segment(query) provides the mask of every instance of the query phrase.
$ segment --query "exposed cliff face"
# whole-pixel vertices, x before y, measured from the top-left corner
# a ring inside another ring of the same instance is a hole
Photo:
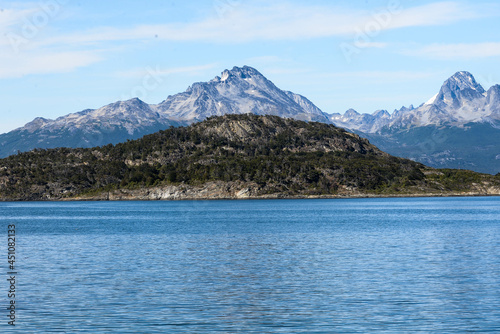
[[[350,187],[342,186],[334,193],[326,193],[308,194],[292,193],[284,191],[278,192],[270,192],[266,187],[262,187],[255,183],[231,182],[209,182],[201,186],[183,185],[158,187],[138,189],[123,189],[110,191],[92,195],[85,195],[62,199],[65,200],[105,200],[116,201],[139,200],[203,200],[242,199],[267,199],[290,198],[324,198],[389,197],[430,197],[453,196],[496,196],[500,195],[500,186],[487,182],[474,184],[466,190],[459,191],[459,190],[452,191],[445,189],[420,188],[408,189],[408,192],[403,191],[391,193],[380,193],[364,192]]]

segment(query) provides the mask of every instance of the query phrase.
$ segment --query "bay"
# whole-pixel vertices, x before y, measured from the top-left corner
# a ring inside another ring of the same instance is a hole
[[[2,333],[351,333],[413,333],[500,332],[500,197],[340,199],[147,202],[28,202],[0,203],[0,215],[6,243],[8,225],[16,224],[16,268],[18,272],[16,286],[16,329],[7,325],[7,281],[2,279]],[[3,245],[4,259],[0,265],[3,276],[7,273],[7,247]]]

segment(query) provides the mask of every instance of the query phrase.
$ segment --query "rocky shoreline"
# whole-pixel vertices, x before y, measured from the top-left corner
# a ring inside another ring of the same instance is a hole
[[[278,193],[263,193],[262,189],[255,183],[225,182],[210,182],[201,186],[177,185],[150,188],[132,189],[121,189],[93,195],[75,196],[77,197],[53,199],[47,198],[47,200],[70,201],[125,201],[184,200],[232,200],[255,199],[296,199],[363,198],[393,198],[416,197],[456,197],[479,196],[500,196],[500,188],[479,185],[469,191],[457,192],[436,191],[434,192],[428,191],[409,193],[365,193],[352,189],[342,188],[335,194],[300,194]]]

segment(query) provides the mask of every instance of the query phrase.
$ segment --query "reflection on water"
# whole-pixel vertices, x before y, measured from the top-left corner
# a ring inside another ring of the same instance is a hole
[[[0,203],[2,224],[16,222],[19,248],[18,319],[17,330],[29,333],[65,332],[70,333],[209,333],[318,333],[419,332],[452,333],[471,331],[500,332],[500,198],[491,198],[219,201],[170,202]],[[0,324],[2,332],[10,332],[5,321]]]

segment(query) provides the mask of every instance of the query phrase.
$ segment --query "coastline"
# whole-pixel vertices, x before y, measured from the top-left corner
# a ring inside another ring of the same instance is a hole
[[[68,197],[47,196],[42,199],[0,199],[1,202],[26,202],[30,201],[41,202],[49,201],[68,202],[97,201],[155,201],[162,200],[166,201],[199,200],[244,200],[273,199],[345,199],[368,198],[405,198],[428,197],[467,197],[500,196],[500,187],[482,184],[477,184],[467,191],[448,191],[433,189],[410,189],[397,193],[369,193],[346,187],[341,187],[336,194],[295,194],[283,192],[265,193],[265,190],[254,183],[230,182],[222,182],[211,182],[198,186],[184,185],[186,184],[134,189],[121,189],[91,194],[87,194]]]

